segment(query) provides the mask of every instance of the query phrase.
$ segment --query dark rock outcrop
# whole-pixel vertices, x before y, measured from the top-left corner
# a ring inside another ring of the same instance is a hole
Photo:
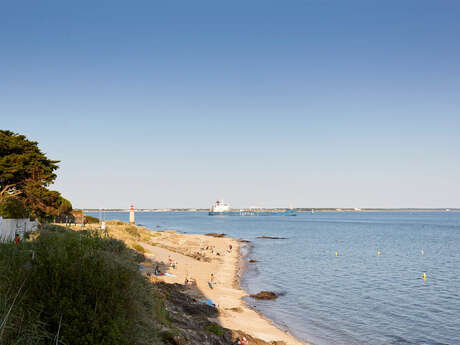
[[[206,236],[210,236],[220,238],[222,238],[226,236],[226,234],[222,233],[221,234],[215,233],[208,233],[204,235]]]
[[[249,296],[258,299],[263,299],[267,300],[271,299],[275,299],[279,296],[275,293],[270,291],[262,291],[256,294],[252,294]]]
[[[288,238],[282,237],[270,236],[266,236],[265,235],[257,237],[259,239],[286,239]]]

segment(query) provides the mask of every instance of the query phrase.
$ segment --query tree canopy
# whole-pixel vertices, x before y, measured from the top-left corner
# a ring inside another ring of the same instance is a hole
[[[6,130],[0,130],[0,186],[4,187],[8,185],[13,185],[20,189],[25,184],[28,179],[34,178],[35,175],[40,174],[40,177],[42,186],[49,186],[56,178],[55,172],[58,168],[59,161],[54,161],[47,158],[38,147],[38,142],[28,140],[25,136]]]
[[[0,130],[0,205],[3,204],[0,208],[0,215],[6,216],[19,214],[20,212],[13,212],[12,208],[18,207],[18,201],[22,204],[23,208],[22,214],[26,213],[30,216],[37,217],[43,219],[52,216],[58,216],[70,214],[72,207],[71,203],[67,200],[63,198],[59,192],[48,190],[48,186],[53,183],[56,178],[55,172],[58,168],[57,161],[49,159],[39,148],[37,142],[28,140],[25,136],[6,130]],[[14,203],[11,199],[15,199]]]

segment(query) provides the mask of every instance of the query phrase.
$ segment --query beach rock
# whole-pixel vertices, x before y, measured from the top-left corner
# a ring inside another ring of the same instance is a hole
[[[251,345],[286,345],[282,342],[266,342],[260,339],[252,337],[241,331],[233,331],[222,327],[210,320],[217,320],[219,313],[217,309],[201,303],[202,302],[185,293],[185,288],[179,284],[169,284],[162,282],[154,284],[154,287],[164,295],[165,306],[170,324],[166,329],[164,326],[160,333],[161,338],[165,344],[182,345],[233,345],[236,338],[245,336]],[[237,312],[243,311],[240,307],[235,307],[230,310]]]
[[[242,243],[250,243],[250,241],[248,240],[240,239],[239,242]]]
[[[250,259],[249,262],[250,263],[254,263],[258,261],[254,259]]]
[[[270,236],[266,236],[265,235],[257,237],[259,239],[286,239],[288,238],[282,237]]]
[[[210,236],[220,238],[222,238],[226,236],[226,234],[222,233],[221,234],[215,233],[208,233],[204,235],[206,236]]]
[[[249,296],[258,299],[262,299],[267,300],[271,299],[275,299],[279,296],[275,293],[270,291],[262,291],[256,294],[252,294]]]

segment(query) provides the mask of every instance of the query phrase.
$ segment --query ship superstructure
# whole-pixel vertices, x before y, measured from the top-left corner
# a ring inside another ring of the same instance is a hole
[[[266,209],[260,208],[238,209],[232,209],[228,203],[226,203],[222,200],[217,200],[210,208],[209,215],[212,216],[269,216],[273,215],[294,216],[296,215],[296,210],[292,208],[288,209]]]

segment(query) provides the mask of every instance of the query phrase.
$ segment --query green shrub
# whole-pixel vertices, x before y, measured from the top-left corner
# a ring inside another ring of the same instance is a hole
[[[165,303],[164,299],[158,299],[157,303],[155,305],[155,310],[156,318],[161,324],[166,326],[169,327],[171,326],[171,321],[168,313],[167,312]]]
[[[133,245],[133,249],[134,249],[139,252],[144,254],[146,252],[145,248],[141,245],[136,243],[136,244]]]
[[[218,324],[214,323],[210,323],[205,327],[205,331],[206,330],[219,336],[222,336],[224,333],[223,329]]]
[[[97,217],[89,216],[85,216],[86,219],[89,224],[98,224],[100,221]]]
[[[13,306],[3,328],[0,332],[0,344],[35,345],[47,345],[55,342],[54,338],[59,330],[59,343],[71,345],[75,344],[90,345],[142,345],[162,343],[158,334],[155,321],[165,317],[157,312],[160,299],[154,292],[151,285],[140,274],[134,251],[128,248],[120,241],[109,238],[101,238],[95,231],[77,232],[69,230],[59,230],[53,226],[53,231],[42,230],[37,240],[22,242],[18,245],[9,243],[0,245],[0,317],[7,315],[9,308]]]
[[[176,344],[176,343],[173,338],[179,335],[179,333],[177,330],[173,330],[169,329],[170,330],[165,330],[160,333],[162,334],[160,334],[163,341],[169,344],[169,343]]]
[[[9,218],[16,219],[25,218],[25,209],[23,203],[18,199],[14,198],[10,198],[0,203],[0,215],[4,218]]]
[[[46,224],[42,226],[44,227],[43,228],[48,231],[57,232],[64,232],[69,231],[65,227],[53,224]]]

